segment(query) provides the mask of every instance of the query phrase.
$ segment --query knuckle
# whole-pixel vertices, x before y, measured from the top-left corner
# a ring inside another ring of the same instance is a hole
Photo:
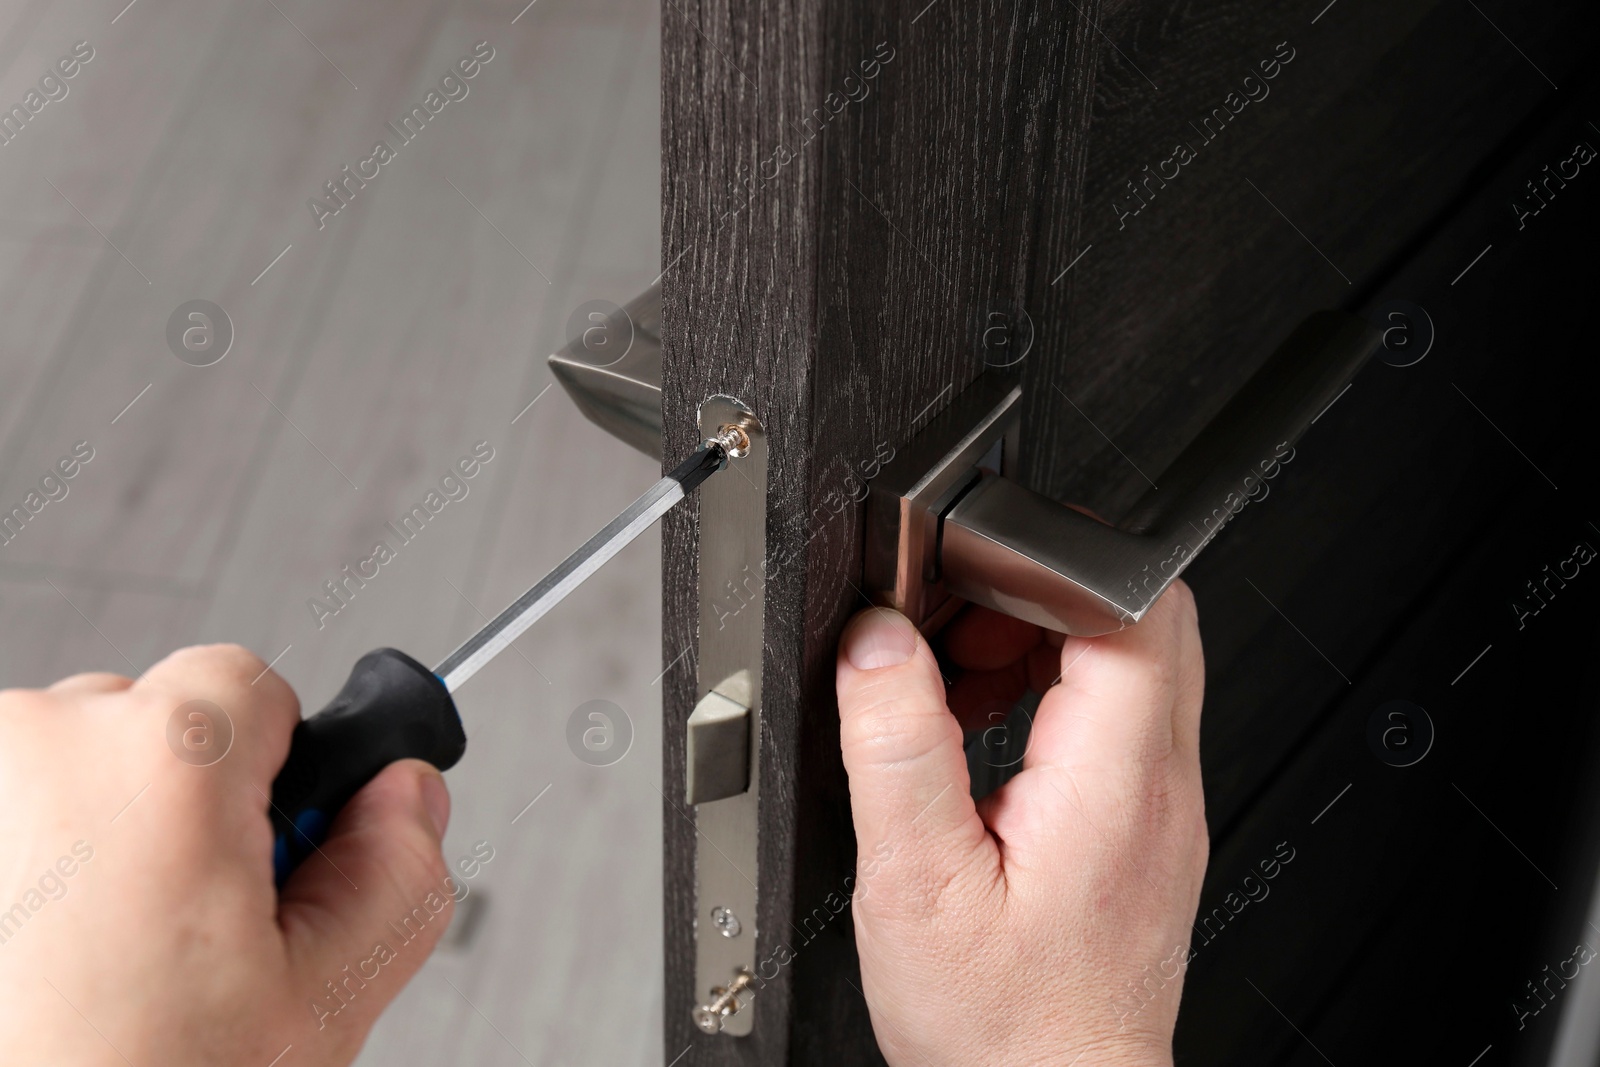
[[[0,711],[12,716],[35,715],[48,713],[56,707],[58,698],[44,690],[17,688],[0,689]]]
[[[1121,710],[1135,720],[1127,726],[1127,733],[1117,769],[1129,789],[1146,789],[1152,780],[1164,775],[1177,750],[1170,701],[1158,689],[1144,697],[1136,704]]]
[[[173,653],[163,662],[178,669],[199,671],[209,675],[223,675],[241,678],[246,681],[253,679],[267,665],[257,655],[241,645],[233,643],[188,646]]]
[[[1196,621],[1198,616],[1197,602],[1192,590],[1183,580],[1179,579],[1173,582],[1168,591],[1168,595],[1172,601],[1172,606],[1179,619],[1183,621]]]
[[[436,892],[447,899],[447,908],[453,900],[446,887],[446,880],[450,873],[440,847],[420,832],[409,837],[407,846],[416,881],[410,888],[413,895],[425,896]]]
[[[1146,778],[1140,791],[1135,811],[1142,831],[1163,837],[1167,829],[1173,825],[1182,807],[1181,789],[1164,770],[1157,769]]]
[[[266,668],[266,662],[248,648],[235,643],[221,643],[203,647],[204,651],[216,660],[219,665],[243,675],[247,678],[253,678]]]
[[[948,713],[932,715],[924,697],[895,690],[868,690],[841,724],[841,744],[847,754],[858,756],[872,763],[910,760],[926,755],[948,740],[952,732],[959,733],[959,726]]]
[[[164,724],[188,698],[165,690],[135,689],[129,691],[126,697],[131,713],[127,717],[144,725],[157,721]]]
[[[131,681],[124,675],[106,671],[88,671],[69,675],[50,685],[49,690],[127,685]]]
[[[908,884],[904,887],[903,900],[917,914],[933,917],[959,913],[962,909],[948,906],[946,902],[953,895],[960,896],[959,885],[962,873],[960,869],[947,864],[935,862],[924,862],[908,869]]]
[[[858,894],[856,904],[864,918],[907,924],[919,931],[919,938],[928,938],[945,950],[961,950],[961,941],[982,935],[974,916],[984,914],[983,909],[973,907],[974,896],[981,890],[975,872],[976,860],[970,855],[964,858],[953,855],[937,843],[926,841],[908,850],[904,862],[897,857],[895,870],[882,875],[873,883],[870,894]],[[932,926],[938,927],[938,937],[928,937]]]
[[[1179,687],[1180,667],[1176,649],[1164,648],[1162,654],[1155,656],[1149,664],[1146,675],[1152,700],[1169,706],[1175,704],[1175,696]]]
[[[1194,840],[1197,834],[1203,843],[1206,832],[1202,794],[1197,776],[1169,761],[1143,764],[1132,769],[1132,781],[1125,791],[1132,796],[1129,815],[1138,832],[1150,840]]]
[[[442,848],[431,843],[417,846],[422,855],[421,864],[421,869],[431,886],[439,886],[444,882],[450,871],[442,852]]]

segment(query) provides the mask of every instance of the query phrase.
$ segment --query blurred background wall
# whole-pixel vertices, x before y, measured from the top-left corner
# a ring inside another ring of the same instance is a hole
[[[94,457],[0,548],[0,686],[37,686],[86,669],[137,674],[178,645],[238,641],[272,662],[313,708],[327,700],[361,652],[387,644],[434,663],[652,481],[656,466],[587,425],[551,380],[542,358],[566,339],[570,314],[587,299],[627,300],[659,272],[658,30],[656,5],[635,0],[394,0],[326,5],[297,0],[6,1],[0,8],[0,107],[20,106],[0,142],[0,503],[11,510],[80,442]],[[482,858],[450,938],[379,1024],[361,1064],[660,1063],[659,538],[643,537],[468,685],[458,699],[472,743],[448,778],[455,801],[446,858]],[[178,359],[168,342],[168,319],[192,299],[220,305],[233,330],[225,357],[206,367]],[[569,717],[591,699],[620,708],[626,753],[606,767],[579,760],[567,741]],[[482,441],[494,458],[406,544],[387,531]],[[324,589],[382,540],[396,555],[339,604]],[[440,81],[476,48],[493,53],[470,80]],[[359,172],[381,138],[394,153],[364,185],[345,176]],[[409,142],[388,129],[417,105],[430,119]],[[68,80],[55,65],[75,49],[82,60]]]

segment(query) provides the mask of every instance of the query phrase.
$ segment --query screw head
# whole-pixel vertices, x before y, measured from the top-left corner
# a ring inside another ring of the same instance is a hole
[[[707,1006],[701,1005],[693,1009],[692,1015],[697,1028],[708,1034],[715,1034],[721,1031],[723,1016]]]
[[[736,914],[730,909],[724,906],[718,906],[711,909],[711,918],[714,925],[724,937],[731,938],[738,936],[742,930],[742,926]]]
[[[741,459],[748,455],[750,450],[750,439],[745,429],[731,422],[720,427],[718,433],[711,439],[711,443],[719,445],[730,459]]]

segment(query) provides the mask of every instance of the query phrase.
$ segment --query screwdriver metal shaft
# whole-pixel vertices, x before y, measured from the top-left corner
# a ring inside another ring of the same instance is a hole
[[[706,443],[670,474],[666,475],[554,569],[442,661],[433,671],[451,693],[457,692],[464,683],[561,600],[727,462],[726,450],[717,443]]]
[[[323,842],[339,812],[361,788],[393,761],[409,758],[426,760],[442,771],[454,766],[466,750],[466,735],[451,694],[577,586],[705,480],[748,447],[748,440],[738,427],[729,427],[704,445],[431,671],[404,653],[389,647],[372,651],[358,661],[340,692],[327,706],[295,727],[287,757],[273,784],[268,813],[274,830],[273,861],[276,885],[283,886],[296,866]]]

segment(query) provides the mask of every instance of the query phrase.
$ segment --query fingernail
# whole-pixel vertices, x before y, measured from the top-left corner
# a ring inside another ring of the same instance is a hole
[[[451,805],[448,790],[441,775],[435,774],[425,774],[421,783],[422,799],[438,836],[442,838],[448,825]]]
[[[873,609],[858,616],[850,623],[843,638],[845,659],[856,669],[870,670],[903,664],[911,658],[916,646],[916,630],[902,614],[884,609]]]

